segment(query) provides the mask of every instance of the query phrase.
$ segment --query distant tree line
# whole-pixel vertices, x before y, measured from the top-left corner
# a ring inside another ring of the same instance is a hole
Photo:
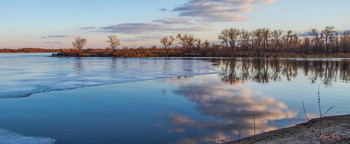
[[[175,40],[181,46],[183,54],[195,54],[203,56],[234,56],[240,53],[255,53],[259,54],[264,53],[298,53],[305,54],[338,53],[350,53],[350,31],[338,32],[334,30],[334,27],[327,27],[320,31],[316,29],[312,29],[306,34],[301,39],[299,35],[291,30],[285,32],[281,30],[271,30],[267,28],[256,29],[250,32],[243,29],[231,28],[223,30],[217,38],[223,42],[220,44],[211,44],[207,41],[201,43],[201,40],[189,34],[184,35],[180,34],[177,35],[176,39],[172,36],[162,38],[160,42],[163,44],[168,54],[168,52]]]
[[[87,56],[108,56],[127,57],[174,56],[211,56],[216,57],[245,56],[263,56],[267,54],[269,55],[278,56],[278,54],[283,54],[286,56],[294,54],[320,54],[343,53],[350,53],[350,31],[338,32],[334,30],[334,27],[327,27],[323,30],[311,29],[307,34],[299,35],[291,30],[286,31],[278,30],[271,30],[267,28],[262,28],[251,31],[249,31],[242,29],[232,28],[224,29],[218,37],[221,42],[220,44],[211,43],[207,40],[203,41],[191,34],[178,34],[175,36],[166,36],[160,39],[160,43],[162,44],[162,48],[158,48],[155,46],[149,49],[143,47],[130,49],[126,47],[119,49],[116,48],[121,45],[117,36],[111,35],[107,38],[108,47],[104,50],[92,49],[82,50],[83,46],[86,45],[87,40],[83,38],[77,37],[73,43],[73,47],[78,51],[70,50],[61,51],[66,55]]]

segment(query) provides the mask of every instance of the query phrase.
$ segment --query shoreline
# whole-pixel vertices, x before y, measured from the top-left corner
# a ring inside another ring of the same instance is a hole
[[[121,58],[350,58],[350,54],[345,53],[335,54],[326,54],[322,55],[316,54],[307,54],[291,55],[281,54],[283,55],[278,55],[278,53],[277,53],[273,55],[255,56],[167,56],[156,56],[136,57],[129,57],[109,56],[104,56],[88,55],[82,56],[68,55],[60,56],[52,55],[52,54],[47,56],[52,57],[68,57],[66,58],[73,57],[102,57]],[[14,54],[37,53],[52,53],[50,52],[0,52],[0,54]]]
[[[312,119],[307,122],[301,123],[291,127],[285,128],[280,129],[256,135],[225,143],[226,144],[239,144],[254,143],[258,144],[263,143],[261,144],[272,143],[321,143],[320,140],[323,143],[337,143],[344,144],[350,142],[350,114],[346,115],[338,115]],[[320,133],[320,122],[322,127]]]
[[[118,49],[113,52],[113,51],[102,49],[84,49],[80,51],[76,49],[66,49],[62,50],[58,49],[51,49],[30,48],[26,49],[0,49],[0,54],[3,53],[51,53],[51,57],[115,57],[130,58],[155,57],[221,57],[230,58],[247,57],[252,58],[250,57],[269,58],[350,58],[350,53],[346,52],[322,53],[308,53],[286,52],[267,52],[245,51],[240,51],[233,53],[229,53],[221,51],[220,50],[214,53],[203,52],[197,51],[199,52],[183,52],[179,50],[173,51],[168,54],[164,54],[164,50],[160,49],[155,50],[151,49]]]
[[[350,53],[327,53],[329,54],[323,53],[312,54],[294,53],[273,53],[269,52],[265,53],[249,52],[242,52],[240,53],[236,53],[232,55],[213,55],[197,54],[195,53],[182,55],[184,54],[177,54],[166,56],[160,54],[144,55],[133,55],[129,56],[121,55],[108,54],[88,53],[83,53],[79,54],[73,53],[52,53],[51,57],[116,57],[129,58],[156,57],[195,57],[202,57],[233,58],[350,58]]]

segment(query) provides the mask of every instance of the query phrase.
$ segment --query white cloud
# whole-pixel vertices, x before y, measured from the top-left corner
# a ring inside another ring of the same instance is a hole
[[[172,10],[180,13],[179,16],[184,16],[195,17],[200,19],[200,21],[212,22],[229,21],[244,21],[246,18],[241,14],[244,13],[248,13],[253,11],[254,10],[253,6],[260,3],[269,4],[273,3],[277,0],[190,0],[189,2]]]

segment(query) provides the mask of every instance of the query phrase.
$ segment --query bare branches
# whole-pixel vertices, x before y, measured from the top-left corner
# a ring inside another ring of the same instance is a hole
[[[113,35],[109,35],[111,36],[108,36],[108,40],[105,42],[109,43],[109,48],[111,48],[114,52],[115,50],[120,44],[120,40],[116,37],[118,36]]]
[[[77,50],[82,50],[83,46],[86,45],[87,41],[85,38],[83,38],[77,37],[74,42],[72,42],[73,47],[79,49]]]
[[[275,52],[276,50],[277,49],[282,47],[281,38],[283,31],[281,30],[275,30],[271,32],[272,42],[273,48]]]
[[[177,37],[178,42],[183,46],[183,48],[189,49],[187,48],[193,48],[195,44],[200,40],[194,37],[194,36],[190,34],[186,34],[182,35],[183,34],[178,34]]]
[[[335,30],[334,32],[334,27],[327,26],[322,32],[321,35],[325,36],[324,37],[325,44],[326,46],[326,50],[324,51],[329,52],[330,50],[329,51],[330,45],[334,38]]]
[[[219,35],[219,39],[223,41],[224,42],[221,42],[226,44],[226,47],[230,47],[233,53],[235,51],[237,42],[239,38],[239,36],[241,33],[242,32],[238,29],[234,28],[229,28],[231,29],[226,29],[222,31],[223,32]]]
[[[170,49],[173,44],[175,40],[176,39],[172,36],[165,36],[167,37],[163,37],[160,41],[163,45],[166,51],[166,54],[168,57],[168,53],[169,49],[169,47]]]
[[[250,46],[250,36],[251,36],[250,32],[249,32],[246,30],[242,29],[240,35],[240,39],[241,37],[240,42],[240,48],[243,50],[249,50]]]

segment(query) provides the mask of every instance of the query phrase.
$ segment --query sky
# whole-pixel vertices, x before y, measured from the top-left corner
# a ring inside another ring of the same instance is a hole
[[[57,0],[0,0],[0,48],[27,48],[31,47],[42,48],[68,48],[72,47],[72,42],[78,36],[87,39],[87,43],[86,48],[105,48],[109,45],[106,42],[108,35],[116,35],[121,41],[121,46],[136,47],[142,46],[149,47],[154,45],[160,46],[160,38],[171,35],[175,35],[179,33],[186,34],[193,34],[195,37],[213,42],[218,42],[218,36],[224,28],[234,28],[245,29],[251,31],[258,28],[265,28],[287,30],[292,30],[298,33],[304,33],[313,28],[322,29],[328,26],[334,26],[336,31],[350,30],[350,24],[349,10],[350,0],[175,0]]]

